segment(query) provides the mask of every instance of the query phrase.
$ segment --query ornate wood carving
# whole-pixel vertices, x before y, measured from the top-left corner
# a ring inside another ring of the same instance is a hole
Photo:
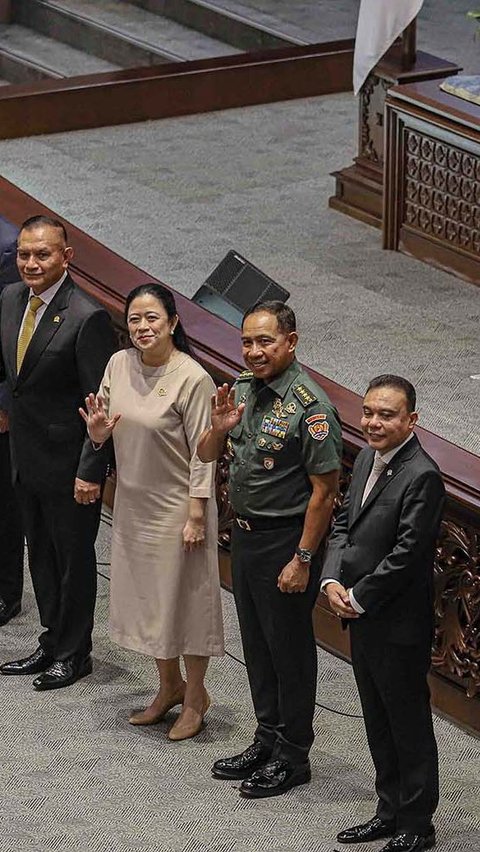
[[[433,667],[446,676],[453,676],[464,684],[468,696],[473,698],[480,690],[480,580],[479,557],[480,530],[470,526],[462,526],[446,518],[442,523],[435,566],[435,609],[437,622],[433,653]]]
[[[399,45],[394,45],[377,65],[374,70],[368,77],[360,93],[359,102],[359,119],[358,152],[352,165],[332,174],[336,180],[335,195],[329,199],[329,206],[376,227],[382,227],[383,212],[384,162],[384,138],[385,104],[391,87],[404,80],[416,80],[440,78],[457,73],[460,69],[455,65],[444,60],[419,52],[412,67],[405,67],[405,58]]]
[[[443,240],[466,251],[478,254],[480,246],[480,157],[459,147],[410,129],[406,129],[404,144],[405,192],[403,220],[411,227],[423,233]]]
[[[375,74],[370,74],[360,94],[360,156],[383,168],[384,124],[383,118],[386,94],[391,83]]]
[[[383,232],[383,246],[388,249],[399,250],[453,273],[475,284],[480,284],[480,109],[478,105],[461,100],[441,91],[436,80],[392,88],[386,99],[385,194]]]

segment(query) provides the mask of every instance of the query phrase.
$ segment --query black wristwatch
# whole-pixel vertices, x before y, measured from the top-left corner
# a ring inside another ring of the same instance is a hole
[[[306,564],[310,564],[312,560],[313,555],[311,551],[305,548],[300,547],[296,547],[295,554],[299,557],[301,562]]]

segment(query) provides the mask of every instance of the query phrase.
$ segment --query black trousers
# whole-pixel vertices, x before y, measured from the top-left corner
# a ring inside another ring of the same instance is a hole
[[[74,656],[83,657],[90,652],[96,596],[96,558],[94,545],[100,521],[101,501],[88,505],[78,505],[73,498],[73,484],[71,493],[50,494],[33,491],[24,484],[19,484],[16,489],[22,510],[28,551],[30,570],[41,621],[44,631],[39,638],[39,644],[47,654],[58,661]]]
[[[1,563],[0,578],[0,595],[8,606],[16,602],[21,601],[23,588],[23,562],[24,540],[21,518],[21,512],[13,489],[10,457],[9,438],[8,433],[1,433],[0,438],[0,487],[1,491],[0,530]]]
[[[241,530],[234,521],[232,536],[232,565],[233,587],[252,698],[258,724],[255,737],[272,749],[273,759],[285,759],[296,765],[306,762],[314,737],[312,725],[315,703],[317,668],[317,657],[312,621],[312,610],[318,593],[319,581],[319,560],[315,559],[311,567],[309,583],[306,592],[289,594],[280,592],[276,584],[280,572],[293,556],[302,531],[302,524],[298,522],[280,529],[252,532]]]
[[[350,624],[353,668],[361,699],[368,741],[376,772],[376,788],[378,799],[377,815],[385,820],[394,822],[398,831],[426,833],[438,803],[438,756],[433,727],[427,676],[431,660],[431,644],[427,641],[420,645],[405,645],[382,641],[365,635],[359,622]]]

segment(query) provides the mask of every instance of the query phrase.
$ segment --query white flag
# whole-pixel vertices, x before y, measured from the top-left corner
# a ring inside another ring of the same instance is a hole
[[[361,0],[356,36],[354,60],[353,83],[355,96],[357,95],[368,75],[395,40],[417,15],[423,4],[423,0]]]

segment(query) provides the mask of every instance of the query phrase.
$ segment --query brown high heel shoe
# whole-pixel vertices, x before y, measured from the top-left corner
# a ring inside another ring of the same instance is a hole
[[[138,726],[146,726],[156,724],[161,721],[162,721],[168,711],[184,702],[184,698],[185,688],[179,689],[168,699],[164,703],[159,710],[159,711],[153,714],[148,709],[132,714],[128,720],[130,724]]]
[[[194,737],[202,730],[204,718],[211,704],[211,700],[206,690],[205,691],[204,701],[201,714],[198,714],[198,722],[187,724],[182,721],[182,717],[181,714],[168,733],[168,738],[173,741],[178,741]]]

